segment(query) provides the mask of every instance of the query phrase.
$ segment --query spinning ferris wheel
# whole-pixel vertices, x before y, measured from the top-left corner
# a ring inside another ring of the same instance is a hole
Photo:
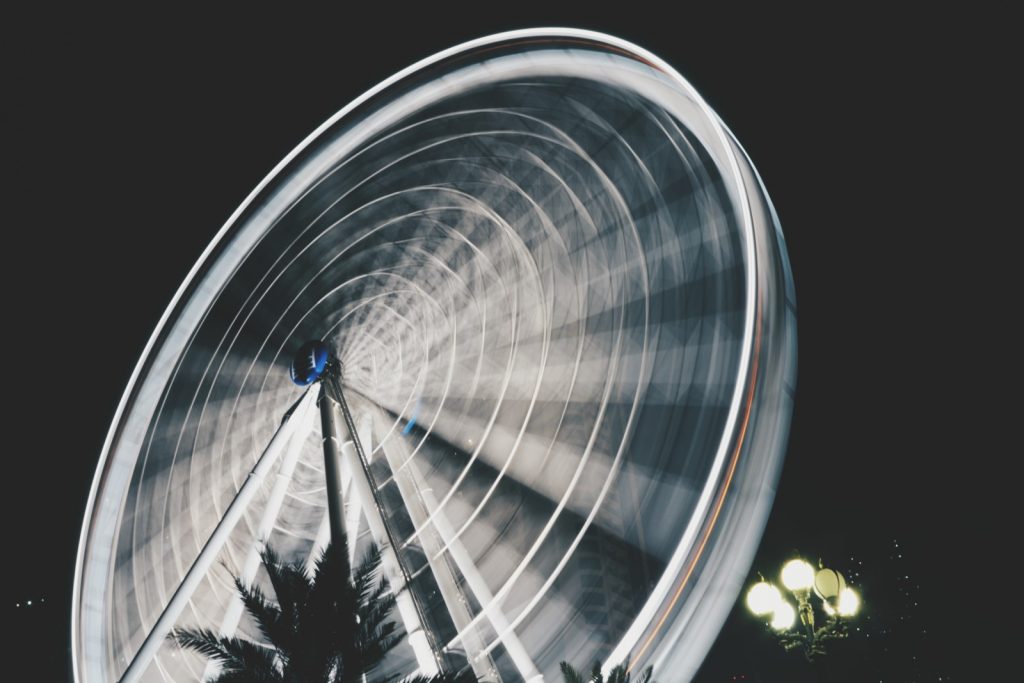
[[[786,442],[795,372],[795,322],[792,284],[779,224],[754,168],[731,134],[690,85],[656,56],[614,37],[564,28],[499,34],[447,50],[398,73],[329,119],[271,172],[218,233],[175,296],[142,355],[112,424],[94,482],[77,560],[72,655],[78,682],[202,680],[206,663],[166,642],[171,627],[197,625],[258,638],[235,593],[231,574],[259,582],[259,547],[268,542],[290,559],[311,559],[343,528],[355,554],[372,541],[385,548],[383,570],[399,597],[395,616],[409,635],[385,663],[385,673],[468,668],[485,681],[556,680],[558,661],[630,661],[685,678],[697,669],[740,589],[767,517]]]

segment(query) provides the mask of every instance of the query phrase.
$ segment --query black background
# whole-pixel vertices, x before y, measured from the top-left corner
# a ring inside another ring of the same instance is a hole
[[[770,573],[794,548],[859,576],[867,606],[858,635],[834,654],[833,680],[971,680],[975,657],[954,646],[953,625],[967,608],[967,594],[953,590],[963,559],[977,548],[963,513],[985,497],[966,477],[989,457],[976,428],[986,407],[972,380],[971,345],[988,317],[967,289],[987,268],[972,254],[980,234],[967,188],[983,166],[970,155],[985,126],[974,118],[987,86],[968,57],[986,32],[965,18],[867,12],[756,14],[731,6],[699,12],[681,5],[674,18],[627,4],[616,11],[500,9],[487,3],[468,13],[439,6],[296,12],[97,14],[9,17],[5,27],[4,338],[8,391],[16,403],[4,417],[9,440],[5,503],[10,548],[3,595],[6,623],[13,625],[14,680],[64,681],[68,676],[68,631],[73,565],[86,497],[105,433],[134,364],[163,310],[198,255],[236,206],[279,160],[333,112],[393,72],[455,43],[502,30],[541,25],[569,25],[606,31],[638,43],[664,58],[694,84],[737,136],[757,165],[781,218],[796,281],[799,333],[799,376],[790,446],[776,505],[754,568]],[[812,681],[798,654],[784,656],[752,618],[734,612],[699,680]]]

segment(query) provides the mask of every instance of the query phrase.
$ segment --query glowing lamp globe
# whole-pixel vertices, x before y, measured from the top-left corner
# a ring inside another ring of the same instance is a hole
[[[842,591],[846,587],[845,580],[841,573],[835,570],[827,568],[823,568],[816,573],[814,579],[814,591],[823,601],[827,602],[839,596]]]
[[[777,588],[764,580],[753,585],[746,595],[746,603],[749,610],[754,614],[759,616],[769,614],[775,611],[779,604],[783,602],[780,594]]]
[[[837,611],[840,616],[846,617],[850,617],[855,615],[859,609],[860,603],[860,599],[857,593],[852,588],[845,588],[840,592],[838,602]]]
[[[773,629],[780,631],[785,631],[792,627],[795,621],[796,613],[794,609],[788,602],[780,601],[775,610],[772,620],[770,624]]]
[[[793,559],[786,563],[783,567],[781,576],[783,585],[791,591],[805,591],[810,589],[814,585],[815,573],[813,567],[807,562],[801,559]]]
[[[300,386],[307,386],[320,379],[327,366],[330,355],[329,347],[323,342],[317,340],[304,343],[295,354],[290,369],[290,376],[293,382]]]

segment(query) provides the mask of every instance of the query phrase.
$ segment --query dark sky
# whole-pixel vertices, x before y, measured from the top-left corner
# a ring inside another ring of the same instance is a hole
[[[966,289],[984,266],[971,258],[964,179],[980,170],[964,148],[972,99],[982,87],[963,47],[976,29],[958,19],[853,12],[831,16],[752,14],[730,6],[672,21],[626,4],[616,12],[501,10],[482,2],[475,14],[434,7],[411,14],[392,6],[376,13],[261,13],[248,17],[195,14],[15,17],[6,22],[4,235],[7,384],[17,403],[4,422],[19,435],[9,444],[6,507],[11,545],[3,599],[18,664],[35,673],[23,680],[66,680],[71,574],[86,497],[105,433],[140,351],[175,290],[210,238],[256,183],[311,130],[358,94],[404,66],[458,42],[504,29],[557,24],[604,30],[633,41],[664,57],[695,85],[737,135],[761,173],[783,223],[796,283],[799,331],[799,377],[790,447],[777,501],[755,568],[771,573],[793,548],[860,575],[877,646],[861,638],[836,654],[858,663],[834,680],[972,680],[966,654],[953,648],[953,627],[969,596],[949,596],[971,534],[961,511],[982,499],[963,471],[985,453],[971,426],[982,414],[965,360],[985,316]],[[751,618],[734,613],[699,680],[798,681],[809,674],[796,655],[783,657]]]

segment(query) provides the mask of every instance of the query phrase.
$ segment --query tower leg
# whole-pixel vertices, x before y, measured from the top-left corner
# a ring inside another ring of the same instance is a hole
[[[306,404],[313,394],[307,393],[289,412],[227,509],[148,634],[120,679],[120,683],[134,683],[140,679],[170,632],[195,591],[226,542],[268,473],[291,438],[298,420],[296,414],[304,412]]]
[[[328,395],[327,384],[322,381],[318,401],[320,410],[323,439],[324,467],[331,546],[332,552],[341,552],[340,539],[345,536],[345,530],[340,463],[340,445],[338,427],[333,399]],[[353,544],[356,539],[349,539]]]
[[[414,593],[408,587],[408,575],[396,551],[399,546],[396,542],[386,520],[369,467],[367,456],[356,434],[355,423],[346,403],[337,376],[325,376],[321,383],[324,390],[321,400],[321,412],[328,405],[331,429],[338,429],[333,444],[352,442],[352,448],[339,449],[341,457],[346,459],[351,478],[350,495],[358,501],[366,517],[371,534],[381,550],[382,568],[395,595],[397,608],[416,658],[420,673],[430,677],[440,670],[439,653],[425,629],[425,619]],[[335,420],[334,403],[339,407],[343,420]],[[338,525],[344,524],[340,517],[342,512],[340,504]],[[325,458],[329,441],[325,437]],[[331,526],[333,535],[335,521],[332,517]],[[337,484],[340,491],[340,473]]]

